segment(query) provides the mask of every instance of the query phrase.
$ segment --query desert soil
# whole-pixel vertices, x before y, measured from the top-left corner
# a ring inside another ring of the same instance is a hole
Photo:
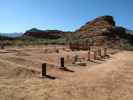
[[[70,64],[66,64],[67,68],[68,68],[74,72],[68,72],[60,70],[56,67],[58,67],[59,56],[64,56],[67,58],[72,58],[70,57],[76,53],[74,52],[68,51],[66,52],[62,50],[61,49],[59,54],[55,53],[46,53],[44,49],[47,47],[25,47],[23,48],[9,48],[4,50],[0,50],[0,100],[133,100],[133,52],[129,51],[122,51],[117,53],[113,55],[111,55],[111,57],[107,59],[103,59],[103,61],[98,61],[94,63],[92,62],[87,62],[87,66],[79,66]],[[44,61],[45,62],[49,63],[48,71],[48,75],[55,77],[55,79],[43,78],[41,76],[41,65]],[[75,54],[86,55],[84,51],[79,51]],[[55,47],[51,49],[54,51]]]

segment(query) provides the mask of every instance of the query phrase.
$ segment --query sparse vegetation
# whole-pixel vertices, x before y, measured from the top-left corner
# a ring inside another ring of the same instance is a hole
[[[23,36],[19,37],[12,37],[0,36],[0,40],[2,44],[3,43],[7,45],[14,45],[18,46],[25,45],[35,45],[54,44],[67,44],[71,43],[74,44],[78,44],[83,45],[81,44],[94,45],[98,45],[96,44],[103,46],[105,45],[113,48],[114,46],[118,48],[129,49],[127,50],[132,50],[133,46],[133,35],[129,34],[129,30],[128,33],[125,28],[121,27],[115,26],[115,22],[112,16],[101,16],[103,17],[99,17],[89,22],[83,26],[78,30],[74,32],[65,32],[57,30],[41,30],[36,28],[32,28],[32,29],[26,31]]]

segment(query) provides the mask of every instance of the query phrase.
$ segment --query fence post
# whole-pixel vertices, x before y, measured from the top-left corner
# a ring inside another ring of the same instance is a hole
[[[46,71],[46,69],[47,71],[46,66],[48,64],[44,63],[42,65],[42,77],[48,76],[45,74],[47,74]]]
[[[61,57],[60,60],[60,67],[63,68],[64,68],[64,57]]]
[[[5,48],[5,44],[3,42],[1,45],[1,49],[4,49]]]
[[[98,59],[97,58],[97,51],[94,51],[94,60]]]
[[[107,48],[104,48],[104,56],[107,56]]]
[[[91,51],[89,51],[88,54],[88,61],[92,60],[91,59]]]
[[[59,49],[54,50],[57,52],[55,53],[59,53]]]
[[[101,57],[103,55],[101,53],[101,49],[98,49],[98,56]]]

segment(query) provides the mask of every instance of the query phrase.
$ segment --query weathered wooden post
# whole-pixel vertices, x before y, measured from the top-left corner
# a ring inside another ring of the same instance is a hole
[[[65,68],[64,65],[64,57],[61,57],[60,60],[60,66],[61,68]]]
[[[55,53],[59,53],[59,49],[54,50],[57,52]]]
[[[5,44],[3,42],[1,45],[1,49],[4,49],[5,48]]]
[[[104,56],[107,56],[107,48],[104,48]]]
[[[91,47],[89,46],[88,50],[91,51]]]
[[[98,59],[97,58],[97,51],[94,51],[94,60]]]
[[[42,65],[42,77],[43,77],[47,76],[46,69],[47,71],[46,66],[48,64],[44,63]]]
[[[88,51],[88,61],[91,61],[91,51]]]
[[[88,61],[92,60],[91,59],[91,47],[89,45],[88,50]]]
[[[98,55],[101,59],[102,54],[101,51],[101,49],[98,49]]]

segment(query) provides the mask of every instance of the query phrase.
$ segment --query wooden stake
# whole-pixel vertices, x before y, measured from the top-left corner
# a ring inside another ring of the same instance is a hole
[[[46,72],[47,68],[46,70],[46,63],[43,63],[42,66],[42,77],[45,77],[47,73]]]
[[[60,67],[63,68],[64,68],[64,57],[61,57],[60,62]]]
[[[91,51],[89,51],[88,54],[88,61],[92,60],[91,59]]]
[[[91,51],[91,46],[89,46],[89,51]]]
[[[101,49],[98,49],[98,56],[101,57],[102,56]]]
[[[5,47],[4,43],[1,44],[1,49],[4,49]]]
[[[97,58],[97,51],[94,51],[94,60],[98,59]]]
[[[107,48],[104,48],[104,56],[107,56]]]

